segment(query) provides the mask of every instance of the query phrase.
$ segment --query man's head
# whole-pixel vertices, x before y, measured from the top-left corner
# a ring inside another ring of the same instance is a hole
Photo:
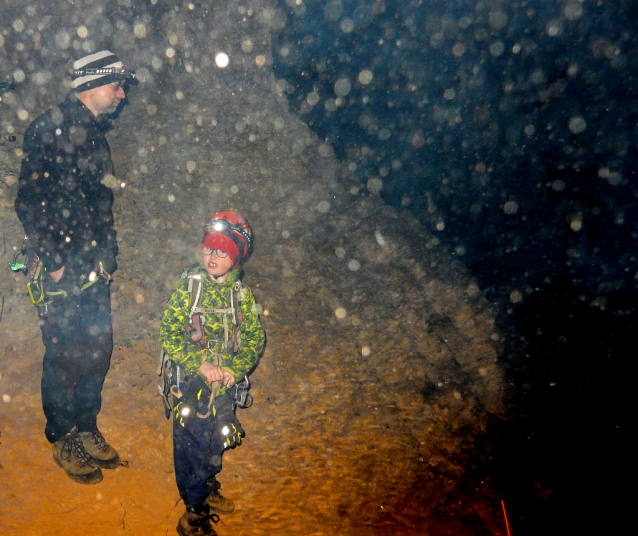
[[[213,279],[221,281],[227,274],[246,260],[250,254],[252,245],[252,230],[247,220],[235,212],[224,211],[212,215],[209,222],[204,226],[204,234],[201,246],[204,268]]]
[[[84,57],[73,63],[72,86],[79,99],[90,109],[95,116],[114,112],[120,103],[126,96],[123,86],[126,81],[135,79],[135,73],[124,69],[121,60],[114,54],[107,49]]]

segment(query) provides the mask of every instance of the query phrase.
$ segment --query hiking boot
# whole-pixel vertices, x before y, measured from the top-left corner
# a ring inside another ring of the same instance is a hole
[[[99,467],[95,466],[91,457],[86,451],[82,443],[79,438],[76,427],[74,429],[52,445],[54,461],[65,470],[68,476],[76,482],[84,484],[96,484],[102,480],[102,473]]]
[[[108,469],[113,469],[119,466],[121,462],[120,457],[113,447],[108,444],[99,430],[89,432],[79,432],[78,435],[86,451],[92,459],[93,465]]]
[[[233,501],[221,495],[221,493],[217,490],[213,489],[208,497],[207,497],[205,502],[209,505],[212,512],[219,514],[229,514],[233,512],[235,506]]]
[[[215,514],[211,513],[209,508],[206,504],[202,507],[197,509],[186,508],[185,512],[180,519],[177,527],[177,531],[180,536],[218,536],[212,525],[217,523],[219,519]]]

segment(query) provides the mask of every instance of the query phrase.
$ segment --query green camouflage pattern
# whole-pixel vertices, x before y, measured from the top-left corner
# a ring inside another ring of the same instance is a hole
[[[160,326],[160,341],[165,352],[187,372],[196,373],[203,362],[207,360],[216,365],[215,356],[208,349],[198,350],[183,327],[188,323],[191,304],[191,297],[188,288],[188,278],[183,278],[169,299],[163,314]],[[264,345],[265,333],[260,321],[254,296],[249,288],[243,286],[243,298],[240,304],[240,309],[243,314],[243,321],[241,325],[241,345],[238,353],[234,356],[225,350],[221,354],[221,368],[230,373],[238,383],[255,365]],[[202,281],[202,290],[198,307],[214,309],[222,309],[230,307],[230,292],[239,277],[240,269],[233,270],[224,284],[218,284],[211,279],[202,267],[192,272],[200,276]],[[223,314],[205,313],[204,335],[207,340],[224,340]],[[232,316],[228,315],[229,330],[233,329]],[[194,281],[194,288],[196,291],[198,281]]]

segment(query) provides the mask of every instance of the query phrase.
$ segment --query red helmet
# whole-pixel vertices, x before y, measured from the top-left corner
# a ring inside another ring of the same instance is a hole
[[[202,246],[220,250],[225,252],[234,258],[232,269],[246,261],[252,251],[252,246],[253,236],[251,227],[247,220],[239,214],[231,211],[222,211],[212,215],[209,222],[204,227],[204,234],[202,242]]]

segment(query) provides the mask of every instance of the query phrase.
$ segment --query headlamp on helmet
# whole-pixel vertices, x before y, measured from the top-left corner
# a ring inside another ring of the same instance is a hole
[[[237,247],[237,255],[233,264],[233,268],[244,262],[249,256],[252,250],[252,230],[246,219],[242,216],[234,212],[228,211],[222,211],[212,215],[209,222],[204,227],[204,236],[202,242],[206,241],[206,237],[211,234],[219,234],[231,240],[232,248]]]
[[[252,244],[252,237],[242,228],[223,219],[216,219],[209,222],[204,229],[205,235],[214,232],[225,234],[232,232],[236,233],[242,236],[249,248]]]

